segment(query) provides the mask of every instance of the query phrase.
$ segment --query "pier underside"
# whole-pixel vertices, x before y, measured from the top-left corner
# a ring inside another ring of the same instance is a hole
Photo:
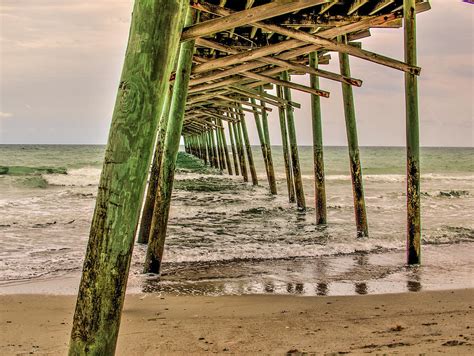
[[[429,1],[407,0],[163,0],[136,0],[127,51],[116,103],[82,277],[71,339],[70,354],[114,354],[133,247],[137,234],[139,243],[148,243],[144,273],[160,273],[165,242],[177,156],[182,136],[187,152],[201,159],[207,164],[231,175],[241,175],[244,181],[254,185],[261,184],[258,180],[246,122],[250,117],[256,123],[270,194],[278,194],[270,138],[269,112],[277,110],[282,138],[288,199],[300,211],[307,210],[300,167],[295,119],[302,104],[292,100],[292,90],[304,92],[311,96],[314,159],[316,224],[332,224],[327,218],[320,102],[331,98],[320,82],[320,78],[341,83],[356,224],[354,238],[369,236],[358,140],[353,90],[363,85],[362,80],[351,76],[350,58],[354,57],[400,71],[405,77],[407,145],[407,263],[419,265],[421,252],[420,185],[417,76],[422,72],[416,61],[416,15],[430,9]],[[366,50],[358,41],[371,35],[371,28],[397,28],[404,27],[405,59],[395,59]],[[339,62],[339,73],[321,69],[337,54]],[[292,81],[293,75],[311,75],[311,84],[307,86]]]

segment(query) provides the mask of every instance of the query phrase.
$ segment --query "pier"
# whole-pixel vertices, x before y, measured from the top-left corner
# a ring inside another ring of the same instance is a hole
[[[315,209],[314,224],[330,225],[327,215],[321,101],[332,99],[320,82],[320,78],[338,82],[341,86],[348,147],[348,163],[351,174],[355,221],[354,239],[370,237],[358,140],[356,105],[353,94],[364,83],[350,74],[350,58],[354,57],[397,70],[405,77],[405,97],[406,119],[407,179],[407,260],[399,263],[421,264],[420,178],[418,98],[417,79],[421,73],[416,54],[416,16],[430,9],[429,1],[417,0],[240,0],[136,0],[122,74],[119,85],[76,306],[69,355],[112,355],[115,351],[134,242],[148,244],[143,273],[161,273],[179,143],[184,142],[186,152],[226,174],[240,176],[245,184],[266,185],[271,195],[285,194],[300,214],[307,209],[302,181],[295,120],[311,120],[313,131]],[[366,50],[359,41],[371,35],[370,28],[403,28],[405,59],[396,59]],[[274,109],[279,115],[279,127],[282,137],[287,191],[277,191],[268,117]],[[258,181],[246,120],[255,120],[267,181]],[[311,97],[311,117],[298,117],[299,103],[293,100],[292,91],[304,92]],[[312,85],[308,86],[291,81],[297,75],[310,75]],[[339,60],[339,74],[321,68],[332,60]]]

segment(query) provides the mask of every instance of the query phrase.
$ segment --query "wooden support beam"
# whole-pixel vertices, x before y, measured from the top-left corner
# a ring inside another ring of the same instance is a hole
[[[270,190],[271,194],[276,195],[277,191],[276,181],[274,169],[273,158],[271,148],[271,143],[270,139],[269,128],[268,117],[265,111],[263,111],[261,116],[263,135],[264,135],[265,143],[266,157],[268,168],[268,178]],[[260,88],[260,92],[264,92],[263,88]],[[261,104],[264,105],[263,101]]]
[[[283,156],[284,160],[287,185],[288,197],[290,203],[295,203],[296,201],[294,185],[291,164],[289,152],[288,141],[288,135],[286,122],[286,118],[285,107],[281,107],[283,108],[279,108],[279,118],[280,128],[282,140]],[[281,86],[277,86],[277,95],[282,98],[284,97],[283,90]]]
[[[273,100],[280,103],[284,106],[286,105],[290,105],[294,107],[301,108],[301,104],[294,102],[289,102],[277,96],[272,95],[265,92],[260,92],[251,88],[241,85],[237,84],[230,86],[234,90],[240,90],[247,93],[245,94],[250,97],[249,94],[252,94],[254,98],[259,100],[264,101],[267,99]]]
[[[164,104],[164,110],[160,118],[154,155],[151,171],[149,177],[148,187],[142,212],[139,231],[137,239],[138,243],[144,244],[148,243],[152,220],[153,212],[156,196],[163,152],[164,140],[167,128],[172,93],[169,90]]]
[[[245,72],[240,75],[261,81],[275,84],[294,89],[300,91],[320,96],[325,98],[329,98],[330,93],[326,91],[320,89],[316,90],[310,87],[288,81],[286,81],[268,76],[263,75],[251,72]]]
[[[358,139],[355,111],[352,87],[342,83],[342,88],[347,138],[348,142],[350,165],[354,202],[355,216],[357,233],[357,237],[368,237],[368,228],[364,194],[362,174],[362,170],[360,162]],[[350,75],[350,68],[348,55],[344,53],[340,53],[339,58],[341,74],[346,75]],[[341,42],[345,40],[340,37]]]
[[[418,104],[418,85],[416,76],[406,72],[405,77],[406,126],[407,156],[407,263],[410,265],[421,263],[421,213],[420,190],[420,167],[419,144],[419,127]],[[417,61],[416,32],[416,21],[415,0],[404,0],[404,36],[405,60],[412,65],[416,65]]]
[[[249,164],[250,171],[253,185],[258,185],[258,180],[254,162],[253,155],[246,124],[245,117],[244,113],[239,108],[237,111],[240,118],[240,122],[242,130],[245,147]]]
[[[323,153],[323,139],[320,97],[311,95],[312,121],[313,145],[314,176],[315,194],[316,224],[321,225],[327,224],[326,190],[325,189],[325,177]],[[310,54],[310,65],[316,68],[318,65],[318,54],[314,52]],[[319,77],[311,75],[310,79],[312,88],[319,88]]]
[[[168,83],[178,46],[187,0],[136,0],[132,17],[132,23],[106,151],[90,233],[73,321],[69,350],[69,355],[113,355],[115,351],[136,229],[148,172],[158,123],[167,92]],[[160,12],[156,13],[158,7]]]
[[[317,75],[327,79],[346,83],[360,87],[362,83],[361,79],[346,78],[338,74],[327,71],[316,69],[297,63],[298,62],[287,61],[273,57],[267,56],[269,57],[263,57],[252,63],[238,66],[237,68],[233,68],[206,75],[191,81],[191,85],[195,85],[218,79],[235,74],[243,73],[269,64],[278,66],[288,70],[300,71],[304,73]],[[197,44],[204,47],[218,49],[218,50],[232,54],[242,53],[243,51],[235,49],[234,47],[222,45],[219,43],[205,39],[198,39]]]
[[[232,153],[234,165],[235,174],[238,176],[240,174],[239,167],[239,158],[237,153],[235,141],[232,127],[234,126],[232,124],[229,120],[228,125],[229,136],[230,140]]]
[[[382,10],[396,1],[394,0],[379,0],[379,1],[372,10],[369,14],[369,16],[371,16]]]
[[[244,182],[248,182],[248,173],[247,169],[245,156],[243,146],[242,130],[241,129],[240,124],[237,120],[237,122],[233,123],[233,129],[237,146],[238,156],[239,154],[240,171],[241,171]],[[236,120],[238,118],[236,114],[235,116]]]
[[[411,66],[403,62],[381,55],[365,50],[335,41],[323,35],[316,35],[312,34],[292,28],[280,26],[278,25],[266,22],[255,22],[253,25],[263,29],[264,30],[278,33],[303,42],[310,43],[332,50],[347,54],[379,64],[418,75],[420,74],[421,68],[415,66]],[[220,7],[214,5],[213,10],[215,12],[219,11],[219,15],[228,15],[233,13],[233,11]],[[355,0],[360,3],[364,4],[369,0]]]
[[[196,24],[185,29],[182,34],[181,40],[185,41],[202,37],[215,33],[250,24],[259,21],[278,16],[295,11],[326,3],[329,0],[294,0],[290,1],[284,0],[277,0],[266,4],[251,8],[220,18],[210,20]],[[191,4],[196,10],[202,10],[201,5],[204,3],[198,1]]]
[[[220,128],[216,130],[217,144],[218,142],[219,151],[219,155],[221,163],[221,168],[222,170],[226,170],[227,168],[227,163],[225,154],[225,150],[223,142],[222,132],[222,128]],[[216,122],[218,125],[221,120],[217,120],[216,118]]]
[[[170,116],[165,137],[163,158],[162,160],[155,204],[147,251],[144,266],[144,273],[160,273],[163,255],[173,184],[177,157],[184,119],[185,109],[194,48],[194,41],[189,41],[181,44],[176,74],[176,79],[173,88],[173,93],[171,101]],[[192,10],[189,10],[186,19],[187,24],[193,23],[193,17]]]
[[[347,14],[350,15],[357,11],[358,9],[370,1],[368,0],[353,0],[353,1],[349,9]]]
[[[296,199],[297,205],[300,210],[306,210],[306,205],[303,186],[299,157],[295,124],[294,119],[294,112],[292,107],[287,107],[286,111],[288,130],[289,141],[290,147],[290,154],[293,172],[293,177],[295,185]],[[284,88],[284,95],[286,100],[291,100],[291,90],[288,88]],[[282,79],[288,81],[290,80],[288,72],[282,72]],[[351,85],[345,84],[349,86]]]

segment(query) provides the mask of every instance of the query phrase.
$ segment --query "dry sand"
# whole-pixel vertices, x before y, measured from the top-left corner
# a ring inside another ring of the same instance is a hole
[[[117,351],[118,355],[197,354],[209,353],[230,354],[285,354],[291,351],[321,354],[421,354],[474,355],[474,289],[451,291],[340,297],[249,296],[200,297],[184,296],[127,295],[122,321]],[[0,355],[31,354],[66,355],[75,299],[71,296],[17,295],[0,296]]]

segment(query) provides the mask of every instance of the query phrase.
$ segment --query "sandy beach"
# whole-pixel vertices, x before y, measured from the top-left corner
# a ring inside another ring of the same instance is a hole
[[[216,297],[137,295],[127,295],[117,349],[117,355],[196,354],[210,353],[225,354],[285,354],[289,353],[328,354],[428,354],[466,355],[474,353],[474,289],[462,290],[359,296],[322,297],[268,296],[230,296]],[[75,296],[19,295],[0,296],[0,355],[21,355],[25,354],[56,355],[66,354],[75,302]]]

